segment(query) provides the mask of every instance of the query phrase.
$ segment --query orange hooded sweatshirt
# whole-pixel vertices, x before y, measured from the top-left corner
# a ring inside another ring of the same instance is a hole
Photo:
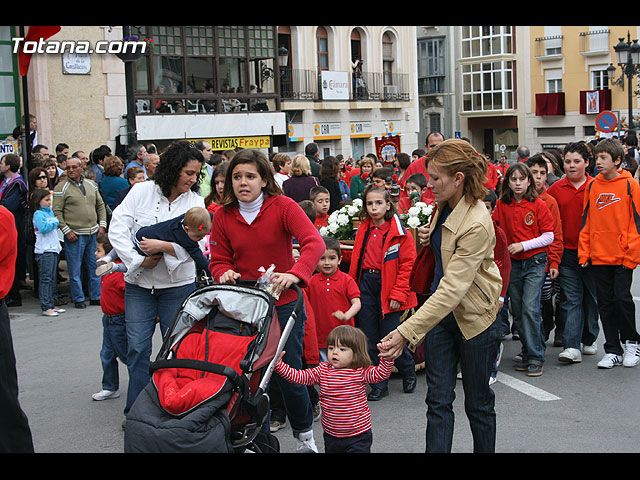
[[[585,191],[582,224],[579,236],[578,255],[580,264],[585,264],[589,259],[593,265],[622,265],[634,269],[640,262],[640,185],[627,170],[619,170],[620,175],[608,181],[599,173],[589,185],[586,193]]]

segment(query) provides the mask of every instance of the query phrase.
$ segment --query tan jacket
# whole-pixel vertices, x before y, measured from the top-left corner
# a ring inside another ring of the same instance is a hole
[[[441,252],[444,274],[437,289],[427,300],[418,311],[399,326],[398,330],[409,342],[411,350],[416,347],[423,341],[425,335],[444,318],[452,312],[465,339],[469,339],[481,333],[495,321],[499,306],[498,300],[502,286],[502,282],[499,270],[494,260],[495,233],[492,220],[483,202],[479,201],[473,205],[468,203],[463,196],[442,226],[442,241]],[[435,225],[441,208],[437,208],[432,224]]]

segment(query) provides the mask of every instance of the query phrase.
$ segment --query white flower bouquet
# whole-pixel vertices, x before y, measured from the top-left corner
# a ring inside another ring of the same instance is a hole
[[[335,211],[329,216],[327,226],[319,228],[319,233],[323,236],[329,236],[339,240],[353,240],[355,225],[354,220],[357,221],[361,212],[363,203],[361,199],[354,199],[351,204],[345,206],[340,209]]]
[[[407,212],[405,219],[406,227],[413,228],[418,228],[427,225],[430,221],[433,214],[435,208],[434,205],[428,204],[424,202],[416,202]]]

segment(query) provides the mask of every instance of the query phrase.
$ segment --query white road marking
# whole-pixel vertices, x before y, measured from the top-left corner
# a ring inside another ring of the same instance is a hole
[[[513,377],[502,372],[499,372],[496,380],[522,393],[540,401],[547,401],[560,400],[560,398],[552,394]]]

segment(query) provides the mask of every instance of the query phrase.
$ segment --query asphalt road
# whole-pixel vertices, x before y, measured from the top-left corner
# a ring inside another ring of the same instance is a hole
[[[121,398],[100,402],[93,401],[90,395],[100,390],[101,370],[99,355],[102,339],[101,308],[93,305],[81,311],[68,304],[67,312],[54,318],[41,316],[39,304],[30,291],[23,291],[23,307],[10,308],[11,325],[16,355],[21,406],[29,418],[36,453],[123,453],[123,434],[122,426],[127,380],[126,368],[121,365]],[[581,364],[563,365],[556,360],[560,349],[547,343],[545,373],[539,378],[530,378],[512,368],[511,358],[519,351],[519,343],[507,337],[504,341],[504,353],[497,382],[493,387],[496,394],[497,453],[590,453],[637,452],[640,448],[638,401],[640,397],[640,367],[632,368],[617,367],[611,370],[596,369],[596,364],[602,356],[602,334],[597,342],[601,349],[596,356],[584,356]],[[418,387],[413,394],[403,394],[400,377],[393,375],[390,384],[391,395],[377,402],[370,402],[374,434],[373,453],[419,453],[424,451],[426,385],[424,371],[420,371]],[[464,411],[464,395],[459,381],[454,409],[456,418],[453,452],[460,453],[472,452],[471,434]],[[277,433],[283,453],[294,452],[294,443],[290,429],[286,427]],[[317,421],[314,430],[319,449],[323,451],[321,426]],[[632,292],[640,299],[640,282],[635,280]],[[160,345],[159,332],[154,338],[154,357]]]

